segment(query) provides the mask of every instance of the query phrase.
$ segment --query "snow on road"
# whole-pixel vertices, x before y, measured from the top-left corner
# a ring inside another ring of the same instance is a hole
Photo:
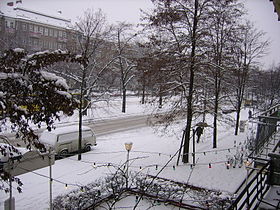
[[[99,179],[101,177],[111,173],[115,169],[107,164],[109,163],[120,165],[126,161],[127,153],[124,146],[124,142],[133,142],[133,147],[130,153],[130,166],[129,170],[134,170],[156,175],[159,171],[176,152],[180,146],[182,131],[179,123],[168,130],[165,135],[155,132],[155,128],[146,127],[119,133],[101,136],[97,140],[98,145],[89,152],[82,154],[82,161],[77,161],[77,155],[61,160],[57,160],[52,167],[53,187],[53,198],[61,194],[67,193],[82,186]],[[217,150],[212,149],[211,128],[206,128],[202,137],[202,142],[196,145],[196,166],[192,169],[190,164],[184,164],[180,161],[179,166],[176,165],[177,157],[174,157],[167,167],[158,176],[184,182],[210,189],[225,191],[233,193],[246,176],[246,171],[245,166],[227,169],[226,162],[229,155],[235,155],[237,150],[240,150],[246,137],[246,131],[237,136],[233,135],[234,131],[232,126],[228,125],[219,126],[219,137]],[[47,209],[49,205],[49,166],[42,169],[19,176],[23,184],[23,193],[18,194],[15,189],[13,193],[16,201],[16,209],[23,210]],[[1,208],[9,195],[1,192],[0,196]],[[134,114],[141,111],[138,102],[139,99],[133,99],[135,105]],[[241,116],[245,119],[247,118],[246,109]],[[189,161],[193,162],[191,156]],[[129,113],[133,114],[133,110]],[[67,183],[67,190],[65,187]]]

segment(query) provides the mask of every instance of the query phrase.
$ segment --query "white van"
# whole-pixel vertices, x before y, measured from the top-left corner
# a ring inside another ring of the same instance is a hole
[[[54,149],[55,155],[60,157],[67,156],[68,153],[70,153],[78,151],[78,144],[79,130],[78,125],[73,125],[75,126],[59,127],[51,131],[47,131],[42,132],[41,137],[40,135],[39,141],[44,144],[46,148],[50,147]],[[91,128],[87,126],[82,126],[82,150],[85,151],[89,151],[91,150],[91,146],[96,146],[96,138]]]

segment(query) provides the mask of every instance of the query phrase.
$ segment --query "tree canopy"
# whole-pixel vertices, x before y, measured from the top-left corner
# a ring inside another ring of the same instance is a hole
[[[55,119],[59,119],[60,113],[68,115],[73,114],[73,110],[77,107],[77,103],[68,91],[69,89],[64,78],[59,77],[54,74],[43,71],[42,67],[46,67],[60,61],[73,62],[82,62],[81,56],[73,55],[65,51],[60,51],[60,50],[52,52],[46,51],[28,55],[25,50],[17,48],[15,49],[6,51],[0,59],[0,129],[10,129],[15,132],[17,138],[22,138],[25,142],[29,150],[33,144],[36,148],[44,147],[38,141],[38,137],[34,132],[30,125],[35,125],[39,127],[44,123],[50,131],[52,127]]]

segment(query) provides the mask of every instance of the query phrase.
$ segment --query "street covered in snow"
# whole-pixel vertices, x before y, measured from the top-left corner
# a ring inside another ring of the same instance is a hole
[[[243,164],[227,168],[229,158],[237,155],[244,154],[244,162],[246,155],[246,145],[247,135],[250,126],[247,124],[244,132],[237,136],[234,136],[234,130],[230,123],[222,123],[219,125],[218,148],[212,150],[211,133],[211,128],[205,128],[200,143],[196,143],[195,162],[195,166],[192,165],[193,161],[190,154],[190,164],[183,164],[180,157],[179,165],[177,167],[177,153],[180,146],[182,135],[182,129],[184,121],[180,121],[165,130],[161,127],[146,127],[100,136],[97,140],[97,146],[93,147],[91,151],[82,154],[82,160],[78,161],[76,155],[56,161],[52,168],[52,198],[69,193],[73,190],[80,189],[109,175],[113,175],[117,167],[123,167],[127,159],[127,152],[124,146],[125,142],[132,142],[133,145],[129,155],[129,174],[135,172],[152,175],[204,188],[211,190],[224,192],[226,195],[233,195],[235,191],[246,177],[246,170]],[[23,192],[19,194],[14,190],[13,195],[15,197],[16,209],[47,209],[49,206],[50,193],[49,192],[49,166],[42,169],[27,173],[19,177],[23,183]],[[139,98],[135,97],[129,98],[128,115],[139,114],[147,112],[148,106],[140,105]],[[94,116],[103,115],[104,117],[117,116],[117,105],[120,101],[113,101],[107,110],[95,108]],[[9,196],[1,191],[1,206]],[[243,120],[247,119],[247,114],[248,110],[243,110],[242,115]],[[64,119],[65,122],[70,119]]]

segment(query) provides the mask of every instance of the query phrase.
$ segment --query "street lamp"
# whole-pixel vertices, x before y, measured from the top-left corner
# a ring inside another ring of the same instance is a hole
[[[126,169],[126,188],[128,188],[128,174],[129,160],[129,152],[131,151],[133,143],[131,142],[126,142],[125,144],[125,148],[127,151],[127,157],[126,166],[127,164]]]

